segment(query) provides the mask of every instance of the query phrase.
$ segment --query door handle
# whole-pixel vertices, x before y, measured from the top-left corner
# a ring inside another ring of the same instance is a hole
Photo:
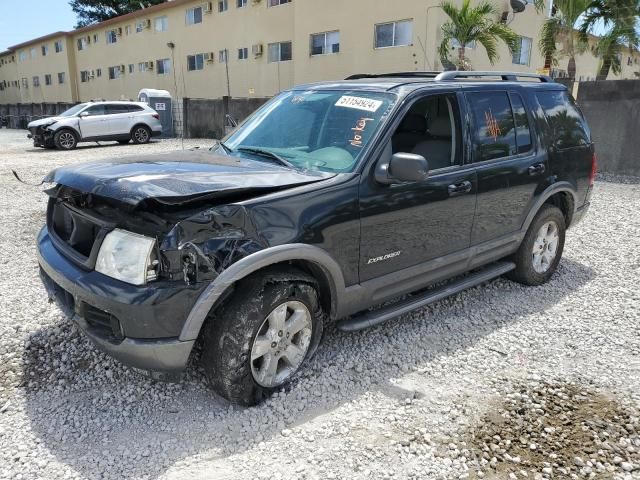
[[[470,193],[472,189],[472,183],[469,181],[465,181],[457,184],[453,184],[448,186],[448,190],[449,196],[455,196]]]
[[[539,163],[534,165],[533,165],[528,168],[529,175],[532,176],[538,175],[544,173],[546,169],[544,163]]]

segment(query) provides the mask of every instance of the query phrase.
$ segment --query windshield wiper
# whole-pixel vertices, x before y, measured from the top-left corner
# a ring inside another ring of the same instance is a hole
[[[282,165],[295,170],[299,169],[292,163],[275,153],[265,149],[252,147],[238,147],[237,151],[249,153],[260,156],[268,158],[277,162]]]

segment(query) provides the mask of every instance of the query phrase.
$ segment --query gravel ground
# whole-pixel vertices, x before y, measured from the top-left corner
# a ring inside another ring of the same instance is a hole
[[[49,169],[67,163],[180,148],[179,141],[163,141],[144,146],[88,146],[69,153],[32,149],[23,132],[0,130],[0,479],[48,479],[71,478],[223,479],[520,478],[640,478],[640,295],[636,287],[640,279],[640,186],[635,179],[608,178],[596,184],[592,208],[584,222],[569,232],[565,254],[557,273],[547,285],[531,289],[500,278],[368,331],[348,335],[330,329],[317,355],[293,386],[253,409],[235,408],[209,392],[201,372],[191,367],[180,384],[162,384],[143,378],[97,351],[47,298],[38,278],[34,237],[44,221],[45,199],[40,188],[17,183],[9,171],[14,167],[26,181],[38,182]],[[187,147],[211,142],[189,140]]]

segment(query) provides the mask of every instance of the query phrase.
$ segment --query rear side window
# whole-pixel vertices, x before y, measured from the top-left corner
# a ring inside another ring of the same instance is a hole
[[[473,118],[473,132],[474,154],[473,161],[478,162],[515,155],[517,151],[516,136],[514,118],[507,92],[477,92],[466,94]]]
[[[128,113],[129,111],[128,106],[124,104],[109,104],[111,105],[106,105],[105,110],[106,110],[106,114],[110,115],[111,114],[117,114]]]
[[[521,96],[516,93],[510,93],[510,97],[516,128],[516,135],[517,153],[525,153],[531,150],[532,144],[531,133],[527,113]]]
[[[546,91],[536,93],[536,97],[542,107],[549,124],[554,144],[559,149],[588,145],[590,142],[590,132],[582,114],[566,91]]]
[[[130,112],[139,112],[144,110],[143,107],[142,107],[138,105],[128,105],[128,108]]]

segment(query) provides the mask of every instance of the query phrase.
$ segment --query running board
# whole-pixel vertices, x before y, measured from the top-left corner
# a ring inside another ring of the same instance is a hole
[[[450,296],[489,280],[493,279],[515,269],[515,263],[503,261],[491,264],[480,271],[475,272],[441,287],[427,292],[378,310],[365,312],[364,314],[339,321],[336,326],[339,330],[351,332],[360,330],[374,326]]]

